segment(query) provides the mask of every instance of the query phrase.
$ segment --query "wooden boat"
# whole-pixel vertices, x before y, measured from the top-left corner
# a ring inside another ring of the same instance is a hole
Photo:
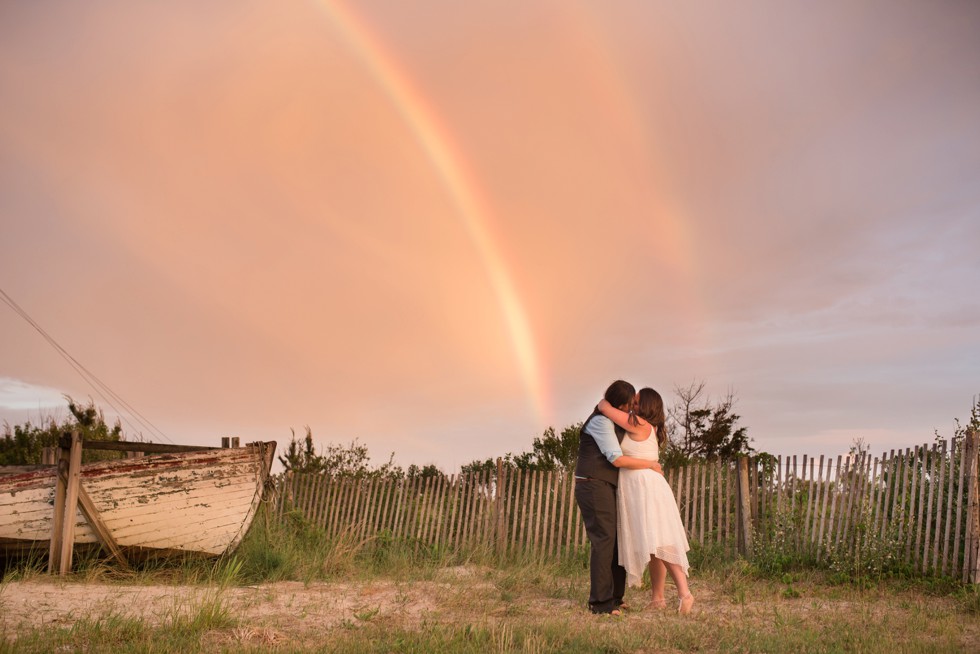
[[[50,568],[67,572],[75,544],[100,543],[124,565],[131,554],[152,552],[220,555],[234,548],[243,539],[261,502],[275,451],[276,442],[252,443],[244,447],[210,448],[138,443],[85,442],[86,449],[140,450],[144,456],[81,465],[81,439],[75,435],[64,438],[59,463],[34,469],[0,469],[0,550],[50,549]]]

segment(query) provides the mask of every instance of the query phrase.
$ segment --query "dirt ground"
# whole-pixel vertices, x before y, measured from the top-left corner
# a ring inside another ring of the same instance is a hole
[[[325,629],[348,623],[380,621],[409,628],[425,620],[441,620],[464,606],[466,611],[500,607],[500,593],[471,567],[446,570],[439,580],[400,582],[381,580],[355,583],[283,582],[221,588],[183,585],[131,585],[97,582],[66,582],[44,578],[9,582],[0,587],[0,631],[12,636],[45,627],[69,627],[80,619],[140,618],[152,625],[166,624],[181,616],[191,616],[217,600],[224,611],[241,626],[235,630],[238,641],[301,642],[308,633],[322,634]],[[543,615],[557,608],[572,610],[575,603],[568,600],[548,599],[534,602],[533,612]],[[483,594],[487,602],[478,599]]]
[[[164,624],[181,615],[190,615],[217,598],[227,613],[259,637],[270,640],[301,638],[305,630],[321,631],[347,620],[372,619],[380,617],[398,617],[400,623],[416,621],[421,615],[436,610],[434,598],[446,593],[445,585],[432,582],[414,582],[403,587],[391,582],[376,582],[361,584],[283,582],[247,587],[231,587],[219,590],[200,586],[164,586],[152,585],[132,586],[98,583],[63,583],[46,579],[8,583],[0,596],[0,629],[14,634],[48,626],[68,627],[81,618],[99,619],[109,616],[140,618],[153,625]]]
[[[140,618],[152,625],[166,625],[183,616],[192,617],[210,606],[217,606],[238,626],[214,632],[219,644],[280,645],[300,644],[333,627],[353,626],[367,622],[412,630],[431,623],[466,620],[493,622],[510,620],[515,611],[521,620],[546,621],[558,615],[575,620],[595,618],[584,611],[584,599],[569,599],[575,592],[524,593],[477,568],[448,569],[431,580],[335,582],[279,582],[252,586],[130,585],[97,581],[61,581],[43,577],[7,582],[0,586],[0,631],[9,638],[47,627],[70,627],[80,619]],[[718,628],[748,619],[758,620],[761,625],[772,624],[774,609],[784,619],[810,622],[829,612],[876,623],[888,616],[897,623],[916,616],[933,623],[937,616],[956,616],[955,602],[950,598],[869,598],[856,602],[847,597],[811,596],[803,600],[783,602],[773,598],[751,597],[740,607],[718,588],[696,583],[691,585],[698,598],[696,611]],[[980,643],[980,626],[973,624],[959,634],[961,644]],[[626,598],[637,603],[647,600],[645,593]],[[661,613],[653,618],[675,620],[681,617]],[[644,612],[632,619],[646,620]]]

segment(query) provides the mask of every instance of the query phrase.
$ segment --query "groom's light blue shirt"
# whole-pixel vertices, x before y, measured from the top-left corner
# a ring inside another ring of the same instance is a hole
[[[605,416],[600,414],[595,417],[589,422],[585,431],[594,439],[600,450],[610,463],[614,462],[618,458],[623,455],[620,444],[615,434],[614,424],[610,419]]]

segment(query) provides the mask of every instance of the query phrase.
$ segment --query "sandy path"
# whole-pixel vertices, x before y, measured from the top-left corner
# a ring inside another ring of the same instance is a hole
[[[359,615],[370,619],[381,616],[397,618],[399,622],[411,622],[436,609],[434,598],[449,593],[448,584],[418,581],[403,585],[385,581],[359,584],[282,582],[255,586],[218,589],[198,586],[126,585],[95,583],[66,583],[45,579],[7,583],[0,590],[0,630],[15,633],[47,626],[69,626],[84,617],[95,620],[113,616],[144,619],[151,624],[162,624],[183,616],[193,615],[217,600],[230,616],[254,629],[295,632],[328,628],[346,620],[357,620]]]
[[[69,628],[80,620],[102,621],[117,618],[140,618],[150,625],[166,625],[203,615],[217,607],[233,626],[210,630],[204,638],[215,645],[302,645],[316,641],[332,628],[352,628],[369,622],[393,629],[424,629],[431,624],[543,624],[563,619],[608,627],[614,623],[587,616],[580,599],[571,599],[559,588],[532,587],[524,592],[505,576],[494,576],[474,567],[443,570],[434,580],[326,582],[280,582],[241,587],[216,587],[160,584],[132,585],[94,581],[63,581],[46,577],[0,583],[0,632],[11,638],[46,627]],[[734,602],[730,594],[710,584],[697,585],[699,621],[707,621],[717,629],[750,623],[767,632],[773,628],[774,615],[784,624],[812,624],[861,629],[867,623],[901,625],[907,622],[935,631],[938,643],[944,630],[956,628],[960,644],[980,642],[980,623],[963,615],[953,597],[928,597],[915,592],[857,597],[850,593],[804,591],[806,597],[784,602],[776,589],[759,584],[750,588],[748,601]],[[635,615],[638,621],[687,621],[671,612],[646,612]],[[646,595],[638,594],[629,598],[642,604]]]

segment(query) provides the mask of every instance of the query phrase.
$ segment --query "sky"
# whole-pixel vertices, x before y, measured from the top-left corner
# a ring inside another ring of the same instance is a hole
[[[777,454],[837,455],[861,438],[877,453],[951,435],[955,419],[966,420],[980,389],[980,7],[967,0],[689,3],[612,0],[248,2],[250,1],[0,3],[0,288],[77,363],[70,362],[12,307],[0,303],[0,420],[11,425],[66,417],[65,396],[94,401],[132,437],[185,444],[217,444],[222,436],[286,443],[309,426],[318,445],[364,443],[376,463],[435,464],[450,473],[472,460],[526,451],[547,426],[563,427],[584,420],[611,380],[658,388],[670,404],[677,388],[702,380],[713,400],[732,392],[755,448]]]

